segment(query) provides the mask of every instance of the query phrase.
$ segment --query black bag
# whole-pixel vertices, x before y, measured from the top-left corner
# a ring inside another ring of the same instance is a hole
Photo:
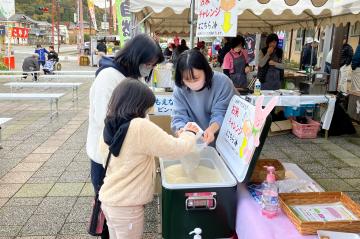
[[[105,216],[102,211],[101,206],[101,202],[99,199],[99,193],[96,193],[96,195],[94,199],[92,212],[88,228],[88,233],[93,236],[101,236],[102,234],[105,221]],[[109,152],[106,163],[104,171],[101,182],[100,189],[106,174],[106,173],[109,162],[111,156],[111,152]]]

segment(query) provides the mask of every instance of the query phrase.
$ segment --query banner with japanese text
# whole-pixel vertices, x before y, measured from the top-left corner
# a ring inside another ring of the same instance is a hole
[[[197,25],[196,37],[211,37],[222,36],[235,37],[237,34],[237,14],[231,10],[235,9],[238,0],[198,0],[199,7],[197,8],[199,9]]]
[[[91,20],[93,24],[93,28],[97,31],[96,15],[95,14],[94,1],[92,0],[88,0],[88,6]]]
[[[252,34],[248,34],[244,36],[246,43],[247,50],[248,54],[248,63],[251,65],[255,65],[255,51],[256,39],[256,35]]]
[[[123,47],[125,42],[130,38],[131,34],[131,21],[130,4],[130,0],[116,0],[116,9],[117,15],[118,29],[118,33],[120,37],[120,46]]]
[[[12,28],[11,29],[11,37],[18,38],[22,38],[27,39],[28,37],[29,29],[27,28],[14,27]]]

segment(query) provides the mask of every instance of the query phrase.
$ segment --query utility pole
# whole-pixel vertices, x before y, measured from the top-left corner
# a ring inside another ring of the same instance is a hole
[[[60,41],[61,43],[60,34],[60,29],[59,25],[60,21],[60,0],[57,0],[57,6],[56,4],[57,10],[57,30],[58,46],[58,53],[60,53]]]
[[[80,20],[80,45],[81,45],[80,49],[80,53],[81,55],[83,54],[84,40],[84,34],[83,17],[83,5],[82,0],[79,0],[79,4]]]
[[[109,23],[109,32],[111,36],[113,32],[112,30],[113,22],[113,17],[112,4],[112,0],[110,0],[109,12],[110,16]]]
[[[52,43],[53,47],[55,45],[54,38],[55,40],[54,35],[54,28],[55,22],[54,24],[55,9],[55,0],[52,0]]]

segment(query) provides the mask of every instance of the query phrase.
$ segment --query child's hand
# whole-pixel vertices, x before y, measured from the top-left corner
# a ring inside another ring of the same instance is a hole
[[[184,128],[185,130],[190,131],[196,134],[200,131],[200,128],[196,125],[190,122],[186,124]]]

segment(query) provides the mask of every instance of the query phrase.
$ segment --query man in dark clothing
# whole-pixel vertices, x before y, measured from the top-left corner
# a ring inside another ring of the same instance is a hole
[[[345,65],[347,66],[351,64],[352,58],[354,54],[353,49],[347,42],[345,38],[343,41],[343,45],[341,50],[340,61],[340,67],[344,66]]]
[[[218,59],[217,57],[219,64],[220,62],[220,66],[222,66],[225,56],[231,49],[230,38],[226,37],[224,38],[224,42],[225,42],[223,47],[218,51]]]
[[[181,44],[178,46],[176,48],[173,52],[172,56],[172,60],[174,64],[175,67],[176,63],[178,56],[182,53],[187,50],[189,50],[189,48],[186,43],[186,41],[187,40],[183,39],[181,40]]]
[[[304,70],[305,70],[305,68],[310,66],[310,64],[314,67],[317,63],[317,48],[319,41],[310,37],[306,39],[306,44],[305,44],[301,54],[301,69]],[[312,63],[311,60],[311,54],[312,56]]]
[[[23,62],[22,68],[24,73],[22,74],[25,75],[21,78],[25,80],[27,78],[28,74],[27,72],[39,71],[40,70],[40,66],[38,62],[38,55],[36,54],[32,54],[34,55],[25,58]],[[37,73],[35,72],[30,74],[33,75],[33,80],[37,81]]]
[[[53,46],[49,46],[48,60],[52,60],[56,62],[60,61],[59,60],[58,55],[55,51]]]
[[[105,41],[100,41],[97,46],[97,48],[98,52],[102,52],[106,54],[105,55],[107,54],[107,48],[105,43],[103,42]]]

